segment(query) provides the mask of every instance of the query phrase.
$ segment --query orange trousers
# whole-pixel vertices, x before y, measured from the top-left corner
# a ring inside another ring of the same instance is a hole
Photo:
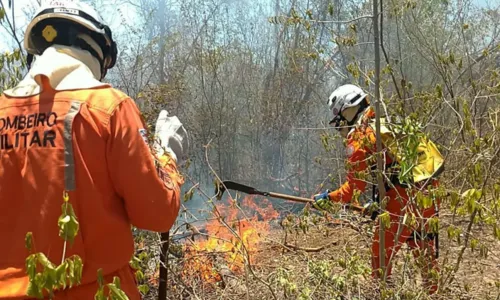
[[[438,283],[437,279],[433,278],[430,273],[433,270],[439,272],[439,268],[436,255],[436,247],[434,238],[425,237],[415,238],[415,229],[400,223],[405,214],[416,208],[407,206],[408,202],[408,196],[404,188],[398,187],[388,191],[387,196],[389,199],[386,208],[390,216],[390,227],[383,230],[384,238],[385,258],[384,263],[387,279],[392,273],[392,266],[394,263],[395,257],[402,245],[406,243],[412,251],[418,265],[421,267],[424,286],[430,294],[435,293],[438,287]],[[372,244],[372,278],[380,278],[381,271],[380,256],[380,229],[377,224]],[[417,218],[417,225],[421,228],[422,222],[428,233],[428,228],[426,221],[437,213],[434,207],[419,212],[422,218]],[[398,229],[400,233],[398,236]]]

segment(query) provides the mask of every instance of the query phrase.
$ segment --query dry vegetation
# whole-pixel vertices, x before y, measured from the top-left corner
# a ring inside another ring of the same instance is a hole
[[[349,211],[341,210],[337,214],[325,216],[312,214],[299,220],[297,215],[285,213],[268,220],[260,217],[252,221],[241,231],[236,230],[235,241],[242,236],[249,237],[248,230],[259,228],[259,235],[252,235],[247,242],[250,260],[245,269],[234,268],[235,260],[227,257],[227,251],[231,252],[231,247],[207,247],[207,241],[219,241],[227,237],[213,227],[199,235],[194,235],[177,243],[170,258],[169,299],[381,299],[379,285],[370,278],[370,252],[373,224],[369,219]],[[500,291],[500,274],[499,241],[491,238],[491,234],[479,228],[472,233],[490,249],[486,258],[477,251],[468,250],[456,280],[430,299],[497,299]],[[404,246],[395,259],[393,281],[385,292],[386,299],[428,299],[427,295],[422,293],[419,272],[410,251]],[[455,260],[461,246],[447,237],[446,230],[442,228],[441,233],[441,264],[446,260]],[[204,264],[194,261],[192,256],[183,256],[183,250],[194,245],[201,246],[203,250],[197,252],[197,258],[203,257]],[[239,260],[247,256],[243,249],[232,249]],[[242,205],[241,209],[252,215],[261,216],[251,207]],[[186,268],[199,270],[187,277],[179,276]],[[451,221],[450,212],[444,211],[442,219],[444,223]],[[154,283],[147,299],[156,299]],[[246,198],[258,204],[262,198]],[[223,226],[216,220],[210,220],[210,224]],[[203,221],[197,228],[208,228]],[[460,222],[464,227],[468,224],[465,219]],[[264,229],[263,223],[271,225]],[[226,206],[218,203],[219,208]]]
[[[375,75],[372,1],[354,0],[292,0],[258,1],[144,0],[116,1],[89,1],[105,10],[117,7],[117,3],[135,8],[136,20],[125,19],[122,8],[109,15],[122,21],[117,37],[120,50],[119,63],[109,74],[109,81],[136,99],[148,122],[153,124],[158,110],[166,108],[183,122],[191,137],[190,162],[182,168],[187,180],[183,190],[183,208],[176,224],[170,232],[168,272],[168,299],[428,299],[421,287],[419,273],[408,250],[399,252],[393,281],[386,287],[370,280],[370,251],[373,222],[352,212],[323,215],[283,201],[272,200],[273,208],[255,197],[256,207],[247,203],[239,208],[223,209],[213,195],[213,180],[229,179],[267,190],[309,197],[320,190],[336,187],[342,182],[344,173],[344,151],[341,140],[327,125],[326,97],[339,83],[356,83],[368,91],[373,100]],[[380,0],[381,56],[381,93],[384,110],[394,119],[404,119],[421,126],[439,146],[446,158],[446,171],[440,180],[445,193],[440,214],[440,291],[432,299],[500,299],[500,142],[500,51],[499,4],[494,1],[456,0]],[[135,229],[137,252],[132,264],[138,268],[137,276],[144,299],[156,299],[160,280],[160,235]],[[14,45],[10,51],[0,55],[0,91],[18,82],[25,70],[25,55],[19,49],[22,33],[9,14],[0,13],[0,24]],[[1,0],[0,12],[9,11]],[[195,227],[201,232],[189,237]],[[242,203],[243,195],[238,195],[237,202]]]

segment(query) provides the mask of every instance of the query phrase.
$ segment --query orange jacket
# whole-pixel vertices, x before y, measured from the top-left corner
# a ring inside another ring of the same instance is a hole
[[[58,236],[58,218],[61,213],[63,190],[69,190],[69,200],[72,204],[80,224],[80,229],[72,247],[67,248],[66,257],[76,254],[82,258],[84,264],[82,286],[55,294],[57,299],[92,299],[97,289],[97,271],[100,267],[110,283],[112,275],[121,276],[122,288],[127,291],[130,299],[140,299],[134,278],[128,264],[134,253],[134,242],[130,225],[143,229],[162,232],[170,229],[178,215],[180,203],[180,187],[183,181],[173,160],[163,160],[162,175],[158,176],[156,163],[142,135],[145,125],[133,100],[119,91],[108,86],[91,89],[56,92],[45,79],[43,83],[43,93],[25,98],[0,96],[0,229],[0,299],[22,299],[26,292],[28,281],[25,268],[25,259],[29,254],[24,241],[27,232],[33,232],[35,252],[44,252],[55,265],[61,262],[64,241]]]
[[[348,158],[347,162],[348,168],[347,177],[345,183],[335,191],[329,193],[330,201],[346,203],[351,202],[354,195],[354,191],[364,192],[368,182],[371,182],[372,177],[371,170],[376,167],[376,158],[374,154],[376,151],[376,138],[374,130],[367,125],[369,120],[375,117],[374,111],[370,108],[364,115],[360,125],[354,128],[347,138],[347,154]],[[408,191],[403,187],[396,185],[395,187],[388,190],[386,195],[390,200],[399,199],[403,201],[389,201],[385,209],[391,213],[399,215],[409,199]],[[422,211],[424,217],[429,217],[435,215],[435,208],[433,207]],[[390,155],[384,155],[385,164],[389,165],[393,162]],[[432,180],[432,185],[437,188],[440,183],[436,180]],[[439,207],[440,198],[437,201]],[[386,153],[385,148],[382,152]]]
[[[343,185],[333,192],[329,193],[330,200],[337,202],[347,203],[352,200],[355,190],[359,190],[361,193],[365,191],[367,183],[370,179],[370,169],[376,161],[369,160],[374,158],[376,141],[374,131],[366,125],[365,121],[376,116],[372,109],[369,109],[367,113],[363,117],[362,124],[354,128],[352,132],[348,135],[346,143],[347,155],[348,157],[347,162],[348,168],[346,181]],[[387,157],[389,163],[391,162],[389,157]]]

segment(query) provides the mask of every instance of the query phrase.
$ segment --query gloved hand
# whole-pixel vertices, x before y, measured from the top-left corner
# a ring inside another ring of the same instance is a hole
[[[371,219],[374,220],[375,220],[379,213],[379,207],[378,203],[370,199],[370,200],[366,202],[363,206],[364,212],[363,210],[363,215],[367,215],[370,214]]]
[[[162,110],[158,117],[155,128],[155,134],[156,140],[155,144],[155,149],[160,157],[166,151],[171,155],[178,165],[182,163],[185,159],[185,153],[189,146],[187,133],[182,124],[176,116],[168,117],[168,113],[166,110]]]
[[[328,195],[331,191],[330,190],[326,190],[325,192],[318,194],[314,195],[313,200],[314,198],[315,202],[313,205],[316,209],[321,210],[328,210],[332,207],[332,203]]]
[[[363,209],[368,210],[374,206],[375,204],[375,202],[374,201],[370,199],[371,200],[369,200],[365,203],[363,205]]]

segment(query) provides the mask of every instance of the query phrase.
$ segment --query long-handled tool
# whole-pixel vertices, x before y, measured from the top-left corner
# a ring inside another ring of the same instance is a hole
[[[158,300],[167,300],[167,292],[168,270],[168,251],[170,239],[170,231],[161,233],[161,249],[160,258],[161,262],[160,266],[159,277]]]
[[[312,199],[306,198],[283,194],[272,192],[261,191],[249,186],[238,183],[231,181],[224,181],[216,187],[215,193],[218,199],[222,199],[221,198],[226,189],[236,190],[248,194],[252,194],[288,200],[303,203],[312,203],[316,202]],[[351,204],[349,204],[348,208],[358,211],[362,212],[364,211],[363,207]]]

